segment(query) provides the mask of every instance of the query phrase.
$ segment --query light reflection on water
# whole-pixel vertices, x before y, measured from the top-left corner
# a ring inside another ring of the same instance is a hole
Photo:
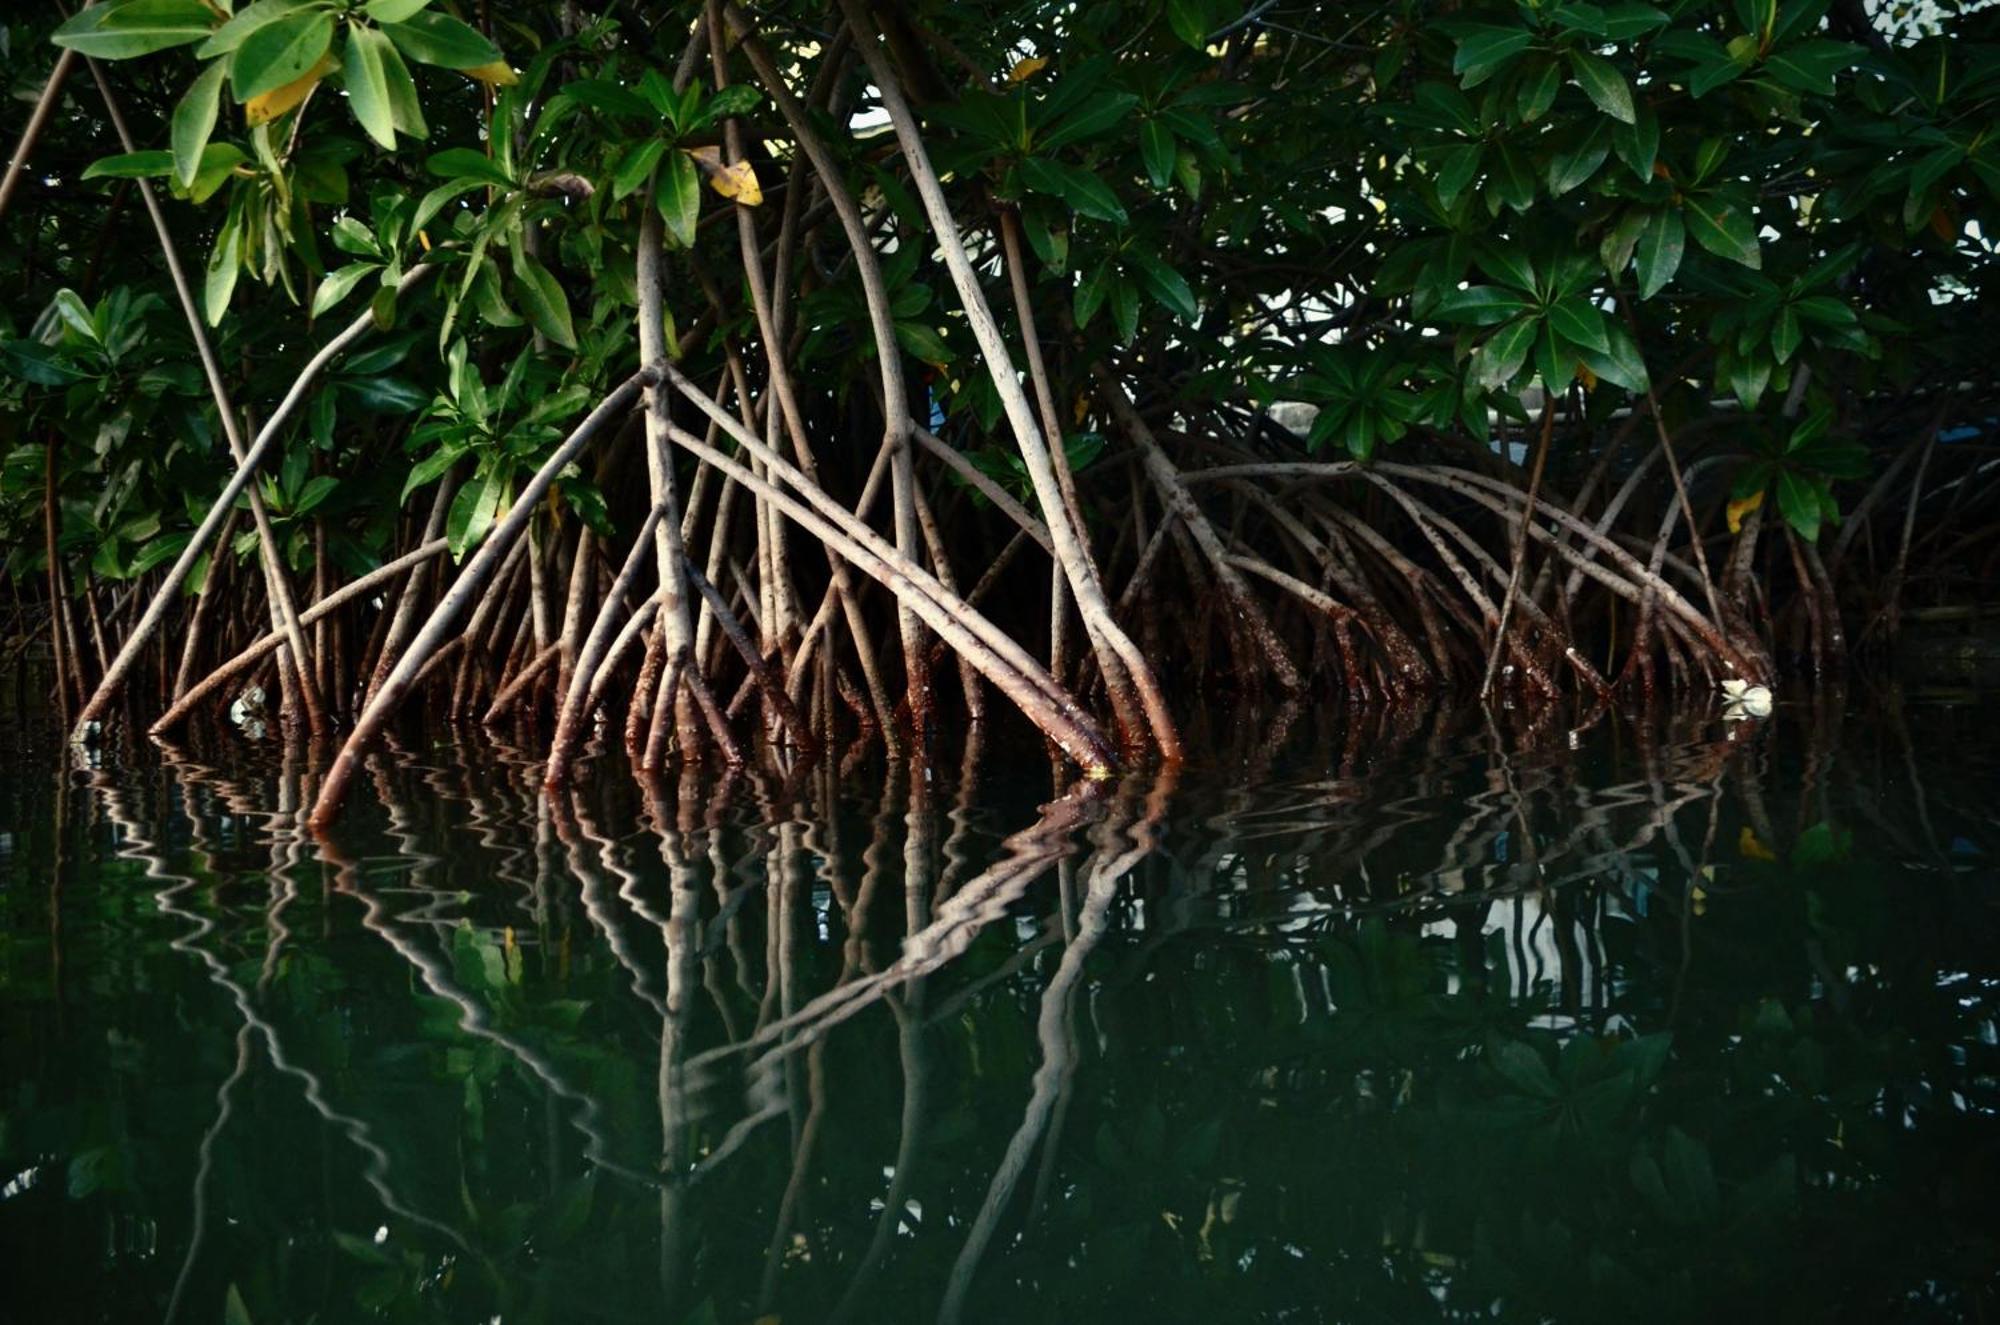
[[[1650,718],[1401,710],[1217,714],[1190,730],[1193,747],[1230,752],[1207,766],[1066,786],[1023,749],[954,748],[914,773],[857,753],[777,777],[702,772],[646,785],[608,768],[557,798],[539,794],[537,764],[485,746],[390,750],[330,842],[303,832],[315,760],[228,744],[136,751],[65,772],[39,726],[0,729],[14,752],[0,826],[0,1318],[28,1320],[1007,1320],[1659,1319],[1979,1316],[2000,1272],[1996,1063],[1996,761],[1974,710],[1828,697],[1727,729],[1712,711]]]

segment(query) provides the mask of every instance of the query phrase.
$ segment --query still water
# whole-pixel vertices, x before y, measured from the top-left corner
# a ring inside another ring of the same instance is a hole
[[[536,794],[534,767],[491,747],[398,748],[377,760],[330,843],[301,831],[313,763],[218,737],[79,764],[32,718],[0,727],[0,1321],[517,1322],[1985,1320],[2000,1306],[2000,750],[1991,709],[1867,693],[1784,706],[1767,722],[1725,725],[1715,711],[1643,718],[1435,711],[1222,714],[1188,733],[1214,759],[1177,777],[1062,786],[1030,747],[952,749],[915,781],[872,757],[831,758],[784,783],[711,773],[650,789],[607,767],[558,800]]]

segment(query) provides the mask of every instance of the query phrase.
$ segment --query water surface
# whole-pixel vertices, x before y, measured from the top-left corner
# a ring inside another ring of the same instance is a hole
[[[557,800],[536,793],[534,766],[484,744],[394,749],[377,759],[330,843],[302,832],[314,760],[218,737],[79,763],[31,716],[0,727],[0,1321],[276,1322],[1259,1321],[1992,1319],[2000,1270],[1999,769],[1989,709],[1867,693],[1783,706],[1771,721],[1430,711],[1221,714],[1188,733],[1214,760],[1169,779],[1063,786],[1031,749],[949,749],[927,773],[839,755],[783,781],[705,773],[648,788],[605,766]]]

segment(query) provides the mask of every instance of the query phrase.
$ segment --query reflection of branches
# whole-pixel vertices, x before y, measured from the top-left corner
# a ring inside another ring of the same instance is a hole
[[[902,955],[888,967],[842,984],[808,1002],[793,1014],[764,1025],[745,1040],[712,1049],[690,1061],[690,1069],[747,1052],[757,1054],[748,1067],[748,1098],[756,1111],[732,1128],[697,1170],[697,1176],[712,1171],[761,1123],[783,1108],[775,1075],[782,1072],[790,1055],[901,986],[950,962],[1067,848],[1067,834],[1080,823],[1085,805],[1097,796],[1096,784],[1085,783],[1043,808],[1037,824],[1006,839],[1004,858],[964,885],[959,892],[938,907],[936,917],[920,931],[906,938]]]
[[[244,1025],[262,1039],[268,1057],[279,1072],[300,1082],[307,1104],[362,1152],[367,1161],[362,1176],[387,1211],[416,1225],[436,1231],[470,1254],[476,1254],[454,1228],[409,1209],[394,1193],[387,1181],[392,1165],[388,1153],[376,1143],[366,1122],[332,1108],[317,1075],[288,1059],[276,1028],[255,1010],[248,991],[230,975],[228,967],[202,944],[216,927],[210,919],[181,908],[179,897],[198,886],[195,877],[173,873],[136,816],[128,812],[111,776],[92,769],[89,783],[100,796],[107,816],[118,828],[121,836],[120,855],[143,865],[147,878],[169,885],[153,895],[157,910],[187,926],[187,932],[169,941],[172,950],[194,956],[207,970],[209,980],[228,995]],[[199,825],[190,803],[190,818]]]
[[[429,992],[454,1004],[459,1010],[458,1027],[468,1035],[498,1045],[531,1073],[543,1086],[572,1106],[570,1124],[587,1138],[586,1157],[604,1169],[644,1185],[653,1185],[657,1179],[617,1162],[609,1154],[609,1140],[597,1122],[603,1110],[594,1098],[569,1084],[546,1056],[493,1024],[487,1009],[458,986],[443,961],[400,930],[402,920],[391,915],[383,903],[363,886],[359,863],[324,838],[320,846],[324,857],[335,869],[334,892],[355,898],[363,908],[361,923],[410,964]]]
[[[1122,877],[1153,849],[1155,831],[1163,819],[1172,784],[1171,772],[1157,781],[1141,812],[1135,812],[1129,790],[1114,804],[1114,818],[1093,835],[1098,843],[1087,874],[1086,890],[1073,938],[1044,990],[1036,1033],[1043,1055],[1021,1125],[1012,1136],[948,1279],[938,1319],[955,1323],[962,1314],[965,1296],[1001,1216],[1057,1104],[1072,1079],[1077,1048],[1070,1021],[1070,1004],[1087,960],[1107,928],[1109,908]]]

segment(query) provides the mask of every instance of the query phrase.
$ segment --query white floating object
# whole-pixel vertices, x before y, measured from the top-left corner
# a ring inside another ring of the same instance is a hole
[[[1771,714],[1773,706],[1772,692],[1765,686],[1753,684],[1743,679],[1730,679],[1722,682],[1725,704],[1724,719],[1730,721],[1765,718]]]

